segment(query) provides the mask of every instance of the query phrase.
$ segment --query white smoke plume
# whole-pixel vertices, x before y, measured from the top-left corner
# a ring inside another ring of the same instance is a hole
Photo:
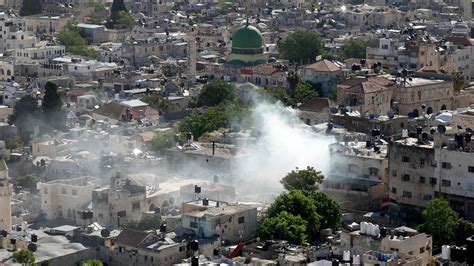
[[[238,163],[238,169],[241,179],[237,188],[240,192],[244,191],[246,194],[255,196],[259,200],[267,201],[281,192],[283,188],[279,181],[283,177],[289,172],[297,167],[301,169],[311,166],[320,171],[326,176],[328,175],[329,165],[329,149],[328,145],[333,142],[333,139],[323,133],[315,133],[313,129],[305,124],[299,119],[297,110],[284,106],[279,103],[274,104],[264,101],[260,101],[252,111],[261,133],[258,144],[253,147],[247,147],[250,154]],[[267,194],[269,198],[261,199],[266,196],[261,194]]]

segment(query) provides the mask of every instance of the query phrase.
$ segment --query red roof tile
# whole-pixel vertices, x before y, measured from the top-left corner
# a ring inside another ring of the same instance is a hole
[[[328,60],[324,59],[313,64],[306,66],[305,65],[305,69],[311,69],[315,71],[324,72],[332,72],[341,71],[340,67],[339,67],[334,63]]]

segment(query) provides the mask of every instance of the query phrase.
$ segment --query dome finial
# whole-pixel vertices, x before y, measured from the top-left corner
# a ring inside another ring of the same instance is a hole
[[[247,28],[250,24],[249,21],[249,17],[247,14],[246,22],[246,26]]]

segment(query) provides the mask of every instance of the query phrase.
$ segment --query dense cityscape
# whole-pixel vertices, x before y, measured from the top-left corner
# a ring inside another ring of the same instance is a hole
[[[0,265],[77,266],[173,265],[394,266],[474,265],[474,6],[472,0],[350,0],[346,1],[274,0],[0,0]]]

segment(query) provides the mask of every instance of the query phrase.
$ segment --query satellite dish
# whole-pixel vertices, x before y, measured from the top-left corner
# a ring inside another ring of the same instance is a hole
[[[387,113],[387,116],[390,118],[388,119],[393,119],[395,115],[393,110],[389,110]]]
[[[446,132],[446,127],[442,125],[440,125],[437,127],[437,131],[441,134],[447,133]]]
[[[109,237],[110,235],[110,231],[106,229],[102,229],[104,230],[101,230],[101,236],[105,238],[105,237]]]
[[[465,129],[466,132],[473,133],[473,129],[472,129],[468,127]]]
[[[33,243],[28,244],[28,247],[27,247],[29,251],[34,252],[37,250],[37,245]]]
[[[337,114],[338,110],[338,108],[334,107],[333,106],[330,110],[331,113],[333,114]]]

